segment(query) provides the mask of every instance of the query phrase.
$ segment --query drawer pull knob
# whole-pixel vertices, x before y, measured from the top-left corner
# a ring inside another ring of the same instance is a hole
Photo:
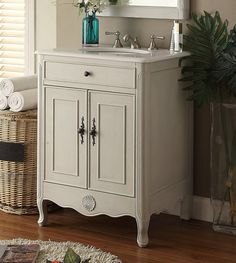
[[[85,77],[87,77],[91,75],[91,73],[87,71],[85,71],[84,74]]]
[[[93,147],[96,143],[96,137],[97,133],[96,129],[96,125],[95,122],[96,124],[95,118],[93,118],[92,123],[92,128],[90,132],[90,136],[92,137],[92,141]]]

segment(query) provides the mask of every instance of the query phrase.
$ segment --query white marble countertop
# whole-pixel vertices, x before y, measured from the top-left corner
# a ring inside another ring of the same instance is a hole
[[[54,56],[71,57],[83,58],[98,59],[105,60],[120,61],[131,62],[148,63],[166,60],[174,59],[184,57],[190,54],[187,52],[171,52],[166,49],[161,49],[153,51],[149,51],[144,49],[138,50],[133,50],[125,48],[119,48],[119,49],[104,47],[91,47],[85,48],[75,50],[63,49],[58,49],[46,50],[38,51],[37,54],[42,55]]]

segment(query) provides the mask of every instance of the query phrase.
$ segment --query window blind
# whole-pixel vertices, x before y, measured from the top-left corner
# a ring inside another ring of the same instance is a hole
[[[0,78],[8,78],[20,76],[24,74],[25,70],[25,20],[25,0],[0,0]]]

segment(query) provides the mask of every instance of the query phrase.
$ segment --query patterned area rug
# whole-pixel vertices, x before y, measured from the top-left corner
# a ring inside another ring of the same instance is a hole
[[[16,239],[11,240],[0,240],[0,245],[11,244],[40,244],[40,251],[36,263],[45,263],[46,259],[51,260],[60,260],[62,261],[66,252],[69,247],[73,249],[81,258],[83,260],[90,259],[88,263],[122,263],[122,261],[117,258],[118,257],[91,246],[87,246],[79,243],[69,242],[64,242],[42,241],[36,240]]]

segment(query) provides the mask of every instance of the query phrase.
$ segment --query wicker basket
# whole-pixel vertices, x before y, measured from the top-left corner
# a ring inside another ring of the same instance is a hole
[[[24,149],[23,154],[23,162],[0,160],[0,210],[10,213],[22,215],[23,214],[34,214],[38,212],[37,207],[36,189],[37,181],[37,110],[17,113],[6,111],[0,113],[0,142],[19,144],[23,145]]]

